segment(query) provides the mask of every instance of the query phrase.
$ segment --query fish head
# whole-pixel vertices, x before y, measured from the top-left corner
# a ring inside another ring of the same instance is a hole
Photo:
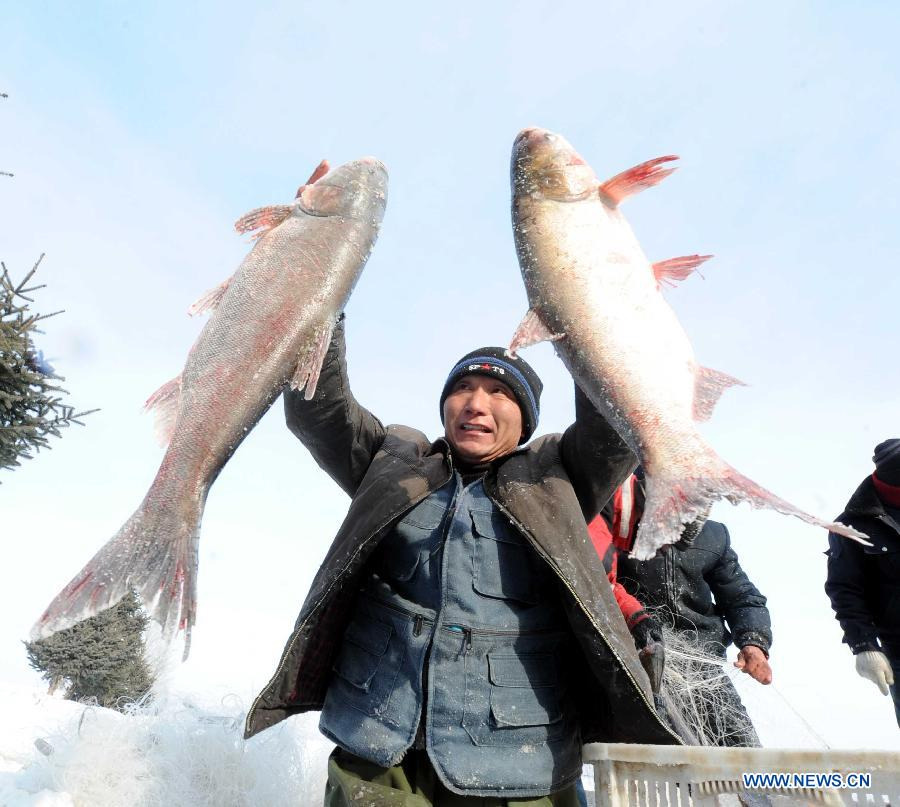
[[[519,133],[513,144],[511,163],[511,177],[514,193],[563,202],[580,201],[596,193],[599,183],[593,170],[563,136],[538,127],[528,127]]]
[[[310,184],[304,186],[298,196],[297,203],[302,211],[310,215],[323,217],[336,216],[363,219],[376,219],[376,224],[382,218],[386,202],[388,176],[384,164],[372,157],[366,157],[340,165],[329,171]]]

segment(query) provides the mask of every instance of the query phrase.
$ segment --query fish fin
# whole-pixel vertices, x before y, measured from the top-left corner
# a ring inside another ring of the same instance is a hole
[[[677,156],[669,155],[650,160],[635,166],[611,178],[599,185],[599,191],[601,195],[607,197],[614,205],[618,205],[622,200],[643,190],[659,183],[676,169],[659,167],[664,163],[678,160]]]
[[[696,368],[695,377],[695,384],[693,408],[693,419],[700,422],[709,420],[716,404],[723,393],[728,388],[734,386],[747,386],[744,382],[731,376],[713,369],[701,366]]]
[[[243,216],[234,224],[237,233],[246,233],[258,230],[252,237],[259,238],[284,221],[293,213],[293,206],[277,205],[254,209]]]
[[[217,286],[209,290],[205,293],[192,304],[188,310],[189,316],[195,316],[201,313],[214,310],[218,305],[231,283],[233,276],[227,279]]]
[[[685,279],[703,263],[713,257],[712,255],[694,255],[676,257],[652,264],[653,271],[658,287],[663,284],[673,287],[679,282]]]
[[[290,382],[291,388],[296,390],[305,389],[304,396],[306,400],[312,399],[316,389],[320,373],[330,342],[335,323],[334,321],[330,321],[316,332],[312,342],[302,354],[294,374]]]
[[[180,374],[164,384],[151,395],[144,404],[144,411],[154,411],[154,428],[157,439],[161,446],[165,447],[172,438],[179,409],[182,384],[182,378]]]
[[[564,338],[566,334],[553,334],[533,309],[529,309],[517,328],[509,347],[506,351],[507,355],[514,356],[518,350],[545,341],[557,341]]]
[[[734,504],[747,501],[753,508],[765,508],[796,517],[807,523],[818,526],[868,545],[867,536],[851,527],[817,518],[775,495],[744,476],[713,454],[714,464],[703,476],[681,477],[664,474],[648,474],[645,481],[646,501],[631,556],[639,560],[653,558],[661,547],[678,541],[685,525],[706,517],[712,504],[718,500],[725,499]]]
[[[185,659],[190,647],[190,637],[196,614],[196,586],[199,532],[205,496],[205,491],[192,491],[189,497],[173,506],[168,500],[165,507],[153,503],[154,491],[152,487],[142,505],[74,578],[56,596],[30,631],[33,639],[45,638],[115,605],[130,590],[136,591],[150,617],[161,626],[163,639],[167,644],[183,629],[185,636]]]
[[[298,188],[295,198],[299,198],[306,187],[315,183],[330,171],[330,165],[327,159],[323,159],[314,170],[307,181]]]

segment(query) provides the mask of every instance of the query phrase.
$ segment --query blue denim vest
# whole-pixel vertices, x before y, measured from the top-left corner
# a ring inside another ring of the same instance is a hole
[[[370,578],[361,593],[336,661],[320,719],[320,730],[343,748],[386,768],[398,763],[415,740],[420,721],[424,721],[425,748],[440,778],[453,791],[478,796],[528,797],[561,790],[577,778],[581,770],[581,744],[576,714],[566,687],[565,669],[572,637],[561,605],[555,575],[485,493],[480,480],[465,487],[456,473],[450,481],[410,510],[383,539],[373,558]]]

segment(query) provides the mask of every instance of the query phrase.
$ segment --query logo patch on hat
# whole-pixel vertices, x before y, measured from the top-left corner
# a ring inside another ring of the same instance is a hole
[[[485,363],[481,363],[477,364],[471,364],[466,368],[468,371],[472,371],[480,369],[486,369],[501,375],[505,375],[505,369],[496,365]]]

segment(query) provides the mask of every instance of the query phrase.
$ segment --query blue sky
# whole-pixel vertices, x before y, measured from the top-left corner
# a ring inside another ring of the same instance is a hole
[[[12,560],[0,574],[3,678],[32,680],[14,646],[49,600],[138,505],[162,458],[141,402],[179,369],[201,325],[184,313],[194,299],[232,273],[249,247],[231,224],[250,208],[286,201],[323,156],[337,163],[372,153],[387,165],[391,182],[383,232],[347,310],[350,371],[357,397],[383,419],[440,433],[436,399],[446,372],[459,356],[478,345],[506,343],[527,308],[509,226],[508,152],[517,131],[532,123],[564,133],[602,178],[660,154],[680,154],[682,168],[659,187],[628,201],[625,211],[651,260],[696,252],[716,254],[700,276],[667,293],[702,363],[741,378],[751,386],[728,391],[704,432],[726,460],[770,489],[819,515],[834,516],[870,467],[873,444],[898,433],[896,364],[899,146],[897,11],[888,3],[768,2],[742,6],[711,2],[454,4],[453,8],[336,2],[247,4],[20,4],[5,17],[0,109],[0,168],[17,176],[0,178],[0,257],[17,277],[46,251],[38,309],[67,311],[47,324],[41,346],[65,377],[73,405],[103,410],[1,481],[4,520],[28,539],[6,543]],[[200,602],[193,655],[180,677],[248,692],[268,679],[308,583],[346,509],[346,499],[286,431],[277,404],[231,460],[210,494],[201,541]],[[746,570],[770,599],[775,627],[773,663],[780,691],[832,745],[900,747],[888,701],[856,676],[823,592],[825,534],[780,516],[721,506],[715,515],[729,525]],[[572,415],[571,383],[548,345],[525,353],[546,382],[539,432],[563,429]],[[275,559],[280,570],[274,583],[259,583]]]

